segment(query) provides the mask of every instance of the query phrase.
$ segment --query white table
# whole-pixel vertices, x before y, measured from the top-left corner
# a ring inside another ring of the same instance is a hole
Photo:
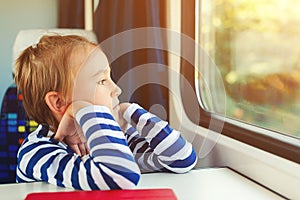
[[[259,185],[242,176],[227,168],[211,168],[207,169],[203,169],[193,170],[188,173],[184,174],[159,173],[143,174],[137,188],[172,188],[179,200],[228,200],[226,199],[235,200],[276,200],[283,199],[270,191]],[[0,184],[0,189],[1,199],[14,200],[20,200],[25,198],[28,193],[37,192],[42,192],[67,191],[71,191],[72,189],[58,187],[47,183],[36,182],[34,183],[10,184]]]

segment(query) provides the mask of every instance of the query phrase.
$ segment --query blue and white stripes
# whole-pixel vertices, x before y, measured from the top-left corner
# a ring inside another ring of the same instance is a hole
[[[188,171],[193,168],[196,163],[197,158],[191,144],[182,138],[179,132],[169,127],[167,122],[161,120],[136,104],[132,104],[124,113],[124,117],[129,124],[125,136],[118,124],[114,119],[109,109],[103,106],[88,106],[78,111],[76,118],[86,136],[88,145],[90,148],[90,154],[82,157],[78,156],[64,144],[43,136],[39,133],[42,127],[40,125],[38,129],[29,135],[19,150],[18,157],[17,178],[17,182],[45,181],[56,185],[78,189],[87,190],[98,189],[102,190],[115,189],[128,189],[133,188],[137,185],[140,178],[140,169],[142,172],[157,171],[169,171],[179,173],[183,173]],[[53,135],[49,130],[48,136]]]
[[[192,169],[195,165],[197,161],[197,157],[191,144],[181,137],[181,134],[177,131],[172,129],[168,124],[168,123],[160,119],[154,115],[148,112],[138,105],[134,104],[128,108],[124,114],[124,118],[130,123],[126,132],[126,136],[130,147],[133,152],[142,172],[157,171],[169,171],[177,173],[184,173]]]

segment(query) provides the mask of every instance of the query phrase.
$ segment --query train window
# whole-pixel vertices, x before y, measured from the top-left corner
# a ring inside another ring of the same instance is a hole
[[[295,0],[203,0],[197,1],[196,12],[196,38],[203,49],[215,64],[217,70],[221,76],[226,96],[226,116],[227,118],[264,128],[278,133],[278,137],[285,135],[297,140],[299,144],[300,132],[300,48],[297,44],[300,43],[300,14],[298,10],[300,6],[300,1]],[[208,90],[202,85],[206,83],[199,80],[199,93],[203,94],[200,100],[202,105],[205,110],[218,113],[217,109],[213,111],[210,105],[217,99],[211,98],[213,90]],[[212,68],[202,68],[200,72],[207,76],[208,73],[202,70],[209,70],[211,75]],[[199,57],[199,62],[203,62],[203,58]]]

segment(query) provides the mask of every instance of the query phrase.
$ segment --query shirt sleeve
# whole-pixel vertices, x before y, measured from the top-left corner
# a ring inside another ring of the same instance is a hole
[[[61,186],[84,190],[101,189],[99,190],[120,189],[127,189],[134,188],[137,184],[140,178],[140,170],[129,147],[125,137],[118,124],[114,119],[109,109],[103,106],[89,106],[79,110],[76,114],[76,120],[80,125],[87,139],[88,146],[90,147],[90,154],[82,157],[77,155],[67,147],[61,143],[49,138],[32,138],[27,140],[20,149],[18,155],[17,182],[40,181],[44,181]]]
[[[125,120],[129,123],[126,133],[128,142],[138,164],[143,172],[154,171],[171,171],[177,173],[184,173],[192,169],[195,165],[197,161],[197,156],[193,148],[192,144],[187,141],[182,137],[180,132],[173,129],[169,126],[167,122],[150,113],[138,105],[136,104],[131,104],[124,113]]]

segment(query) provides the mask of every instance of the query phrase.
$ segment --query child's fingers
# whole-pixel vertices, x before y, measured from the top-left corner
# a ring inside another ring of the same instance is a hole
[[[90,150],[87,144],[88,143],[84,143],[86,150],[87,154],[91,153],[90,152]]]
[[[64,140],[65,137],[62,133],[61,135],[59,131],[57,131],[54,136],[53,139],[54,139],[60,142]]]
[[[69,146],[77,155],[82,156],[89,154],[89,149],[87,147],[86,143],[79,143],[81,144],[77,144],[69,145]]]
[[[82,155],[80,150],[77,144],[73,144],[75,145],[69,145],[69,146],[74,152],[80,156]]]
[[[80,155],[83,156],[87,154],[87,150],[84,144],[85,143],[80,143],[79,145],[78,143],[78,148],[80,152]]]

